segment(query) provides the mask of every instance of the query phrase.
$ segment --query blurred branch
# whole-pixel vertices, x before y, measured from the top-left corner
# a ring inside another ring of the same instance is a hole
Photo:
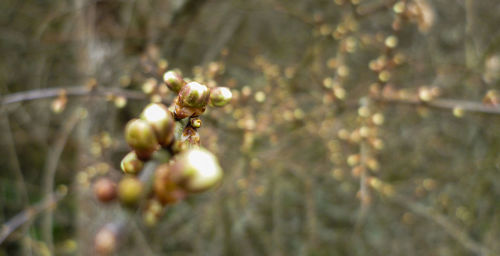
[[[499,255],[490,249],[473,240],[467,233],[464,229],[458,226],[452,222],[445,216],[437,212],[431,208],[419,203],[413,202],[414,201],[401,195],[395,194],[390,199],[396,203],[401,205],[415,213],[432,221],[439,225],[446,232],[452,237],[458,241],[466,248],[470,250],[479,255]]]
[[[49,150],[46,163],[45,168],[43,179],[43,188],[44,192],[47,196],[53,193],[54,185],[54,180],[58,164],[62,153],[65,147],[67,141],[71,132],[83,115],[83,110],[79,108],[73,114],[60,130],[58,139],[55,142],[53,149]],[[53,229],[53,216],[51,210],[45,214],[42,223],[42,236],[47,244],[50,251],[53,251],[52,231]]]
[[[0,244],[2,244],[8,236],[22,225],[27,222],[31,220],[44,210],[54,207],[66,194],[66,189],[61,189],[45,198],[44,200],[34,205],[27,208],[18,214],[2,225],[2,227],[0,230]]]
[[[98,87],[93,89],[86,86],[75,86],[77,87],[55,88],[51,88],[32,90],[14,93],[2,96],[0,100],[0,106],[4,106],[15,103],[34,100],[58,97],[61,93],[65,93],[68,96],[92,96],[101,97],[118,96],[122,96],[128,99],[135,100],[143,100],[147,99],[147,95],[141,92],[130,90],[114,88],[110,88]]]
[[[440,109],[451,110],[456,108],[460,108],[467,112],[473,112],[489,114],[500,114],[500,107],[492,105],[487,105],[480,102],[469,101],[463,100],[450,99],[440,98],[427,102],[422,101],[417,98],[405,98],[395,97],[377,96],[373,96],[372,99],[379,102],[384,103],[402,104],[411,105],[417,105]]]
[[[393,186],[376,178],[372,178],[368,181],[368,185],[386,197],[383,197],[410,210],[414,213],[430,220],[434,222],[442,228],[445,232],[462,244],[467,249],[479,255],[498,255],[498,253],[474,240],[467,234],[467,230],[460,227],[451,221],[444,215],[439,213],[432,208],[417,202],[408,197],[401,194],[394,190]]]

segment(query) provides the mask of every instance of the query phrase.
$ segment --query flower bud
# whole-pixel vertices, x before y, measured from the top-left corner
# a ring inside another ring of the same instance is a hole
[[[211,105],[218,107],[222,107],[226,105],[230,102],[232,98],[232,94],[229,88],[225,87],[217,87],[213,89],[212,88],[210,95],[210,101]]]
[[[105,227],[98,231],[96,235],[94,242],[95,249],[99,256],[100,255],[109,255],[113,254],[116,249],[117,237],[115,232],[109,228]]]
[[[137,154],[133,151],[132,151],[125,156],[121,162],[121,168],[124,173],[128,174],[132,174],[134,175],[138,173],[142,170],[144,164],[143,161],[138,158]]]
[[[205,108],[194,108],[185,106],[181,106],[178,104],[176,104],[175,107],[174,114],[175,118],[179,120],[182,119],[189,117],[196,117],[201,115],[205,110]]]
[[[185,193],[177,184],[173,182],[171,177],[170,166],[167,164],[163,164],[158,167],[155,172],[154,184],[153,184],[156,197],[163,205],[168,204],[172,204],[177,202],[185,197]]]
[[[177,93],[179,92],[184,85],[185,83],[180,72],[174,70],[170,70],[165,73],[163,77],[164,82],[165,82],[169,89]]]
[[[210,152],[202,148],[192,148],[183,152],[176,157],[171,168],[171,176],[173,181],[188,192],[201,192],[213,187],[219,183],[223,175],[222,170],[215,156]]]
[[[156,138],[155,133],[152,127],[146,121],[138,119],[134,119],[129,121],[125,129],[125,137],[127,142],[129,146],[133,148],[139,158],[144,160],[148,159],[151,155],[158,147],[158,142]]]
[[[201,127],[202,123],[201,119],[197,118],[192,118],[190,121],[190,123],[191,127],[196,128],[196,129]]]
[[[118,186],[118,196],[121,202],[126,205],[135,205],[138,201],[140,199],[143,187],[141,182],[136,178],[132,177],[124,177],[120,182]]]
[[[93,188],[94,188],[94,192],[98,200],[102,202],[108,202],[112,200],[116,197],[116,186],[115,182],[114,182],[108,178],[100,178],[99,180],[95,182]]]
[[[164,146],[168,146],[172,142],[174,135],[174,121],[172,115],[166,106],[162,104],[156,103],[152,103],[147,106],[143,111],[141,115],[141,119],[149,123],[155,132],[155,134],[160,145]]]
[[[191,82],[183,86],[179,93],[180,105],[183,106],[195,108],[205,108],[208,103],[210,96],[210,91],[206,86],[196,82]]]

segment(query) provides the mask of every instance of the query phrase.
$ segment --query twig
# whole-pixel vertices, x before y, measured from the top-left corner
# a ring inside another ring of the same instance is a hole
[[[82,109],[77,109],[70,118],[61,129],[60,136],[56,141],[53,149],[49,151],[45,168],[44,176],[43,181],[43,188],[44,192],[47,196],[53,193],[54,185],[54,179],[59,161],[61,155],[63,151],[69,136],[71,132],[81,118],[82,116]],[[42,235],[47,243],[47,245],[51,251],[53,251],[52,240],[53,219],[52,212],[48,211],[45,215],[43,219],[42,226]]]
[[[16,215],[8,221],[2,225],[2,227],[0,230],[0,244],[2,244],[8,236],[22,225],[27,222],[31,220],[40,213],[45,210],[54,207],[66,194],[66,190],[60,190],[49,196],[42,201],[34,205],[29,207]]]
[[[406,105],[417,105],[440,109],[452,110],[458,107],[467,112],[473,112],[489,114],[500,114],[500,107],[492,105],[488,105],[478,102],[469,101],[463,100],[450,99],[440,98],[427,102],[420,101],[418,98],[409,98],[389,97],[377,96],[371,98],[374,100],[383,103],[408,104]]]
[[[375,179],[367,183],[376,191],[378,191],[385,195],[385,198],[410,210],[416,214],[426,218],[434,222],[453,238],[462,244],[467,249],[479,255],[499,255],[498,253],[474,240],[468,235],[466,230],[460,227],[451,221],[444,215],[439,213],[432,208],[417,202],[415,202],[411,199],[399,193],[393,191],[392,186],[385,182]],[[383,188],[390,188],[388,191]]]
[[[118,96],[122,96],[128,99],[135,100],[143,100],[147,99],[147,95],[141,92],[130,90],[121,89],[113,88],[107,88],[99,87],[92,89],[86,86],[78,86],[74,87],[56,88],[51,88],[32,90],[14,93],[3,96],[0,101],[0,106],[4,106],[15,103],[34,100],[41,99],[58,97],[63,91],[67,96],[94,96],[99,97]]]
[[[446,232],[452,237],[458,241],[466,248],[475,253],[479,255],[499,255],[488,248],[475,241],[468,235],[466,231],[455,224],[448,219],[443,215],[438,213],[431,208],[419,203],[413,202],[412,200],[401,195],[393,195],[392,197],[388,197],[393,201],[407,208],[415,213],[432,221],[439,225]]]

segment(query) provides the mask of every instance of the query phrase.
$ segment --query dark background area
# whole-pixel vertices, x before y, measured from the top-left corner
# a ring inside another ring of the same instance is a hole
[[[210,109],[202,116],[201,143],[218,157],[225,172],[222,187],[171,206],[156,228],[143,228],[133,223],[132,233],[118,255],[499,255],[500,248],[500,110],[497,106],[500,81],[500,3],[495,0],[328,0],[301,1],[271,0],[203,0],[95,1],[1,0],[0,5],[0,156],[0,224],[56,191],[59,185],[67,185],[68,193],[52,211],[44,211],[30,220],[0,245],[0,255],[65,255],[90,255],[95,231],[121,214],[119,207],[101,205],[94,199],[90,184],[100,175],[119,177],[119,161],[129,149],[124,141],[123,128],[149,101],[146,84],[160,75],[155,70],[177,68],[196,81],[231,87],[235,100],[222,109]],[[84,88],[95,83],[103,91],[123,90],[140,96],[68,95],[7,104],[4,100],[15,93],[53,88]],[[437,91],[438,95],[427,103],[425,96]],[[170,102],[174,95],[168,94],[162,100]]]

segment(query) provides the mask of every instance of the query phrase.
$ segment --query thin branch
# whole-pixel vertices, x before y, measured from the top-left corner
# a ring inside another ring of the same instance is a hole
[[[392,202],[404,207],[416,214],[432,221],[442,228],[442,230],[449,234],[453,238],[459,242],[467,249],[479,255],[499,255],[498,253],[476,241],[468,235],[467,230],[459,226],[448,219],[445,215],[441,214],[432,208],[420,203],[416,202],[410,198],[394,191],[391,185],[375,178],[370,182],[367,183],[375,190],[386,196],[383,198],[385,198]],[[388,187],[388,190],[383,189]]]
[[[121,89],[115,88],[110,88],[98,87],[92,89],[86,86],[77,86],[75,87],[55,88],[51,88],[32,90],[14,93],[3,96],[0,100],[0,106],[4,106],[20,102],[36,100],[40,99],[53,98],[57,97],[63,93],[68,96],[94,96],[98,97],[121,96],[131,100],[143,100],[147,99],[147,95],[141,92],[130,90]]]
[[[475,253],[479,255],[499,255],[495,253],[490,249],[475,241],[468,235],[466,230],[458,226],[451,221],[443,215],[437,212],[431,208],[419,203],[413,202],[412,200],[401,195],[395,195],[389,198],[415,213],[432,221],[439,225],[442,229],[452,237],[458,241],[466,248]]]
[[[34,205],[29,207],[18,214],[2,225],[2,227],[0,230],[0,244],[2,244],[8,236],[22,225],[27,222],[31,220],[35,217],[40,213],[47,209],[54,207],[66,194],[66,190],[60,190],[55,193],[47,197],[42,201]]]
[[[56,141],[53,149],[49,151],[46,162],[44,175],[43,182],[43,188],[44,192],[47,196],[53,193],[54,187],[54,180],[58,164],[62,153],[65,147],[67,141],[72,131],[77,124],[82,118],[82,109],[77,109],[70,118],[65,124],[60,131],[60,135]],[[42,227],[42,235],[48,246],[51,251],[53,251],[52,235],[53,225],[53,216],[51,211],[48,211],[43,218]]]
[[[456,108],[460,108],[466,112],[472,112],[490,114],[500,114],[500,106],[488,105],[484,104],[481,102],[477,102],[462,100],[440,98],[427,102],[422,101],[417,98],[408,98],[390,97],[376,96],[371,98],[377,102],[386,103],[403,104],[410,105],[417,105],[440,109],[451,110]]]

